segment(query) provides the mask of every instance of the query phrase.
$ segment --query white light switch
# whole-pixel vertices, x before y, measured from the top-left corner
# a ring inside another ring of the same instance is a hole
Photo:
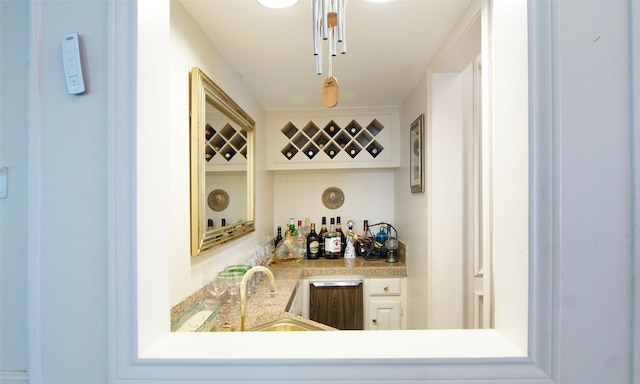
[[[4,199],[7,198],[7,168],[5,167],[0,167],[0,199]]]

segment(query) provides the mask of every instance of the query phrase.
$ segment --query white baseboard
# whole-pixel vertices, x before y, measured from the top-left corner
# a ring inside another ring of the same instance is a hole
[[[28,384],[28,376],[27,371],[2,370],[0,373],[0,384]]]

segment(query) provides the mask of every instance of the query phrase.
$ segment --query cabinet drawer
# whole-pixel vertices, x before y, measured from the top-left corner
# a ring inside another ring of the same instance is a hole
[[[381,279],[371,279],[367,280],[370,295],[401,295],[401,279],[395,278],[383,278]]]

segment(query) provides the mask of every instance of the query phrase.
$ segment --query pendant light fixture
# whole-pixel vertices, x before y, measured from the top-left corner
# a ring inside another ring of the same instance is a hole
[[[299,1],[297,0],[257,0],[258,3],[266,7],[271,8],[285,8],[290,7],[294,5]]]

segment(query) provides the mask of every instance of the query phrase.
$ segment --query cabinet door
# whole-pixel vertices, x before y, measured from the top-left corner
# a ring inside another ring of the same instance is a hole
[[[372,330],[397,330],[401,329],[402,303],[401,297],[371,297],[369,300],[369,318],[365,329]]]
[[[363,330],[363,286],[359,282],[357,286],[317,286],[310,285],[309,315],[309,319],[343,330]]]

